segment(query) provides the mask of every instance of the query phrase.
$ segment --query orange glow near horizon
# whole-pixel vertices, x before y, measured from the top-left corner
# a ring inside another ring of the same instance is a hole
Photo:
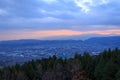
[[[45,31],[36,31],[36,32],[33,32],[33,35],[35,35],[39,37],[40,36],[40,37],[50,37],[50,36],[73,36],[73,35],[81,35],[83,33],[79,31],[73,31],[73,30],[45,30]],[[41,35],[41,36],[40,36]]]
[[[0,36],[0,40],[6,40],[21,39],[43,39],[48,37],[63,36],[71,36],[80,35],[89,34],[93,34],[108,35],[113,34],[120,35],[120,30],[100,30],[86,31],[82,31],[68,30],[41,30],[37,31],[18,31],[14,32],[16,31],[9,33],[11,34],[5,35]]]

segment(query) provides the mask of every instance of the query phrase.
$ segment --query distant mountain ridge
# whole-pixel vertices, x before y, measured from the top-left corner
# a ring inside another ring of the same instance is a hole
[[[101,48],[103,51],[104,47],[105,49],[108,48],[114,48],[118,47],[119,49],[120,45],[120,36],[109,36],[107,37],[95,37],[84,40],[40,40],[30,39],[16,40],[1,41],[0,42],[0,48],[3,47],[16,47],[20,46],[18,47],[31,46],[47,46],[51,47],[55,46],[53,47],[58,47],[58,44],[60,48],[60,44],[62,46],[68,45],[71,46],[75,46],[77,45],[81,47],[86,47],[85,51],[86,50],[88,51],[89,48],[87,47],[92,47],[90,48],[94,47],[94,50],[96,46],[96,49]]]
[[[44,40],[32,39],[28,39],[14,40],[0,41],[0,44],[32,44],[45,43],[65,43],[78,42],[91,43],[96,43],[108,45],[111,44],[117,44],[118,45],[119,44],[120,46],[120,36],[110,36],[106,37],[94,37],[84,40]]]
[[[107,37],[95,37],[87,39],[86,41],[89,40],[103,40],[101,39],[110,40],[119,40],[120,38],[120,36],[109,36]]]
[[[73,57],[76,52],[80,54],[83,54],[84,52],[88,52],[92,55],[97,55],[104,50],[106,50],[110,48],[112,49],[119,48],[120,50],[120,36],[112,36],[108,37],[96,37],[90,38],[86,40],[35,40],[31,39],[23,40],[16,40],[4,41],[0,41],[0,66],[9,65],[13,64],[10,62],[17,63],[15,62],[22,63],[28,61],[32,59],[39,59],[48,57],[54,55],[55,53],[57,57],[61,57],[66,58],[64,57],[70,58],[68,57]]]
[[[120,46],[120,36],[112,36],[108,37],[96,37],[85,40],[86,43],[98,43],[104,45],[112,45],[110,44],[115,45],[116,45]]]

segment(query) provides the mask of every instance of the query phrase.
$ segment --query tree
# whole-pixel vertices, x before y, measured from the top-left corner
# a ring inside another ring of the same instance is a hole
[[[14,80],[28,80],[24,73],[20,71],[16,74],[16,79]]]
[[[105,66],[103,69],[103,74],[102,72],[103,75],[102,80],[115,80],[115,75],[118,70],[117,65],[115,64],[111,61],[109,61]]]
[[[116,74],[116,76],[115,74],[116,80],[120,80],[120,69]]]
[[[105,62],[103,58],[101,58],[98,64],[95,68],[94,75],[97,80],[101,80],[101,79],[103,76],[103,70],[105,63]]]
[[[73,76],[72,79],[73,80],[91,80],[89,79],[85,76],[85,74],[84,70],[83,70],[81,65],[78,60],[75,60],[74,65],[73,63],[72,70],[71,71]]]

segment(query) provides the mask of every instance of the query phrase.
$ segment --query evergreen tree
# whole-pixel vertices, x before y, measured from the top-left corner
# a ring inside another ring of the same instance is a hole
[[[115,74],[116,80],[120,80],[120,69],[116,74],[116,76]]]
[[[102,80],[115,80],[115,75],[118,70],[117,65],[112,62],[113,61],[109,61],[105,66],[103,69],[103,72],[102,75],[103,73]]]

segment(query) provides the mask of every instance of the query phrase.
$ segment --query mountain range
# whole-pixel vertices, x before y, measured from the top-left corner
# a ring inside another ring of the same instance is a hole
[[[17,62],[20,63],[22,63],[29,60],[34,59],[38,59],[47,57],[52,56],[55,54],[58,57],[67,57],[65,58],[73,57],[76,52],[80,54],[84,54],[82,53],[87,52],[91,53],[91,55],[96,55],[103,51],[103,50],[111,48],[112,49],[116,48],[120,48],[120,36],[110,36],[106,37],[95,37],[84,40],[38,40],[30,39],[16,40],[0,41],[0,66],[9,65],[13,64]]]

